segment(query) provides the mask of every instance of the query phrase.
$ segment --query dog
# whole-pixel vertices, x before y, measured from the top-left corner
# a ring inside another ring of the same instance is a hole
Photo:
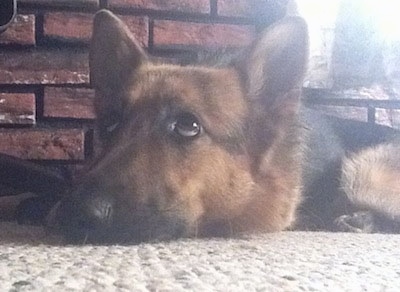
[[[301,91],[303,76],[307,68],[308,46],[307,24],[300,17],[286,17],[267,28],[242,57],[227,64],[208,65],[198,64],[182,66],[153,60],[138,43],[120,19],[105,9],[95,15],[90,53],[90,78],[96,94],[97,127],[102,150],[85,175],[76,185],[51,211],[49,225],[56,226],[71,243],[119,243],[174,239],[184,237],[237,236],[245,233],[272,232],[290,229],[333,230],[364,232],[384,231],[395,232],[400,211],[400,148],[398,131],[387,127],[329,117],[304,107],[301,102]]]

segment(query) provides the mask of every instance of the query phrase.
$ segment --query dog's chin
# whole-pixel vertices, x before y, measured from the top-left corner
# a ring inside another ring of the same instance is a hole
[[[63,208],[62,204],[58,204],[53,209],[48,216],[47,225],[50,232],[62,235],[66,244],[82,245],[83,244],[105,245],[114,244],[136,244],[146,242],[168,241],[191,236],[194,228],[188,227],[190,226],[183,218],[162,215],[142,216],[136,216],[127,220],[116,220],[107,224],[89,224],[81,220],[78,214],[74,214],[73,210]]]
[[[108,228],[101,229],[79,228],[67,226],[60,226],[59,231],[63,236],[66,244],[82,245],[84,244],[101,245],[120,244],[124,245],[137,244],[145,242],[155,242],[175,240],[180,238],[189,236],[184,226],[148,226],[144,225],[139,227],[131,227],[111,226]]]

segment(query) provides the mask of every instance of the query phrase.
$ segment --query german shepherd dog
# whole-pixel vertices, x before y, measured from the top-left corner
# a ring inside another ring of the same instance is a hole
[[[112,243],[138,242],[152,240],[168,240],[181,237],[233,236],[250,232],[271,232],[294,228],[313,230],[376,231],[397,231],[397,220],[400,213],[400,149],[398,141],[399,134],[391,128],[324,116],[301,105],[301,87],[308,56],[308,35],[306,23],[299,17],[287,17],[268,27],[241,58],[224,65],[209,65],[199,64],[182,66],[154,61],[140,46],[123,23],[109,11],[103,10],[95,15],[90,57],[91,82],[96,92],[97,122],[102,151],[91,165],[83,179],[51,211],[50,222],[61,230],[67,239],[73,242]]]

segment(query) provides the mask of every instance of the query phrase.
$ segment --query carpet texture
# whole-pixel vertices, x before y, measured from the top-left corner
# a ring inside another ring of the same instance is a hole
[[[142,244],[134,246],[61,246],[59,239],[48,235],[42,229],[16,225],[11,223],[0,223],[1,244],[0,261],[0,291],[247,291],[400,291],[400,235],[293,232],[284,232],[251,236],[238,239],[187,239],[171,242]]]

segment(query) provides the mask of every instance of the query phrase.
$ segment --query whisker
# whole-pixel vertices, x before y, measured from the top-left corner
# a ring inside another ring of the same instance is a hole
[[[87,244],[89,236],[88,232],[87,231],[85,234],[85,237],[83,241],[83,245]]]

